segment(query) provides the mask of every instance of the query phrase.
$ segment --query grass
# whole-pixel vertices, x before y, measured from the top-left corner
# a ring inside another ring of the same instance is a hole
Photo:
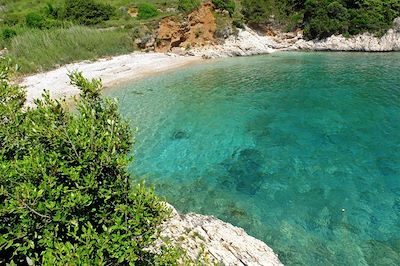
[[[129,7],[138,6],[143,3],[151,4],[158,9],[165,10],[169,7],[176,7],[179,0],[95,0],[96,2],[109,4],[115,7],[115,13],[110,19],[92,27],[72,26],[72,22],[62,21],[61,27],[48,29],[33,29],[26,26],[26,15],[33,11],[43,15],[48,3],[56,7],[62,6],[65,0],[0,0],[0,34],[5,29],[13,30],[17,35],[9,39],[5,39],[0,36],[0,50],[6,47],[11,58],[21,66],[21,74],[33,73],[52,69],[58,66],[77,61],[128,53],[134,50],[132,34],[137,29],[146,29],[152,31],[158,26],[158,21],[163,17],[170,15],[175,12],[161,12],[155,17],[143,20],[129,16],[128,11]]]
[[[33,30],[27,31],[20,35],[13,38],[9,46],[8,56],[20,65],[22,73],[32,73],[52,69],[60,65],[82,60],[95,59],[101,57],[122,54],[132,52],[134,48],[132,40],[127,30],[102,30],[79,26],[75,26],[67,29]]]

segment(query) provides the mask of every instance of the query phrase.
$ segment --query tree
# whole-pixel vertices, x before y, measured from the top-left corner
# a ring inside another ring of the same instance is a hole
[[[10,66],[2,65],[0,71],[0,263],[59,265],[74,265],[78,262],[82,265],[150,264],[154,261],[162,261],[163,254],[156,255],[145,249],[152,245],[158,231],[158,226],[167,216],[168,212],[164,204],[147,188],[142,183],[133,181],[127,170],[128,157],[132,144],[132,136],[128,124],[119,116],[116,101],[100,98],[101,83],[99,80],[88,81],[77,72],[70,74],[71,82],[81,90],[80,98],[75,99],[76,108],[74,112],[69,111],[64,101],[51,99],[47,93],[43,95],[43,100],[35,100],[36,108],[24,108],[25,94],[21,88],[10,84],[9,79]]]

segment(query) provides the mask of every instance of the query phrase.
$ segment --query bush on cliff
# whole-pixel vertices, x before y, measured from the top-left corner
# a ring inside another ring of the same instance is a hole
[[[309,39],[321,39],[336,34],[357,34],[367,32],[382,34],[388,30],[392,25],[394,19],[400,15],[400,0],[363,0],[359,1],[341,0],[332,1],[326,0],[242,0],[243,14],[247,21],[252,24],[261,25],[283,26],[288,30],[295,28],[304,28],[305,37]]]
[[[8,263],[20,265],[103,265],[166,264],[175,263],[176,257],[166,249],[161,249],[167,252],[155,255],[145,249],[151,246],[157,233],[157,227],[165,218],[167,214],[165,207],[154,194],[141,183],[134,182],[127,171],[128,154],[132,145],[132,135],[126,122],[119,116],[116,103],[110,100],[105,100],[100,97],[101,82],[97,80],[89,81],[85,79],[78,73],[70,74],[71,82],[81,90],[80,98],[76,101],[76,110],[69,112],[64,101],[52,100],[46,92],[42,100],[36,100],[37,107],[24,109],[25,95],[21,88],[9,83],[9,66],[2,65],[0,71],[0,264],[4,265]]]
[[[178,0],[178,9],[179,11],[187,13],[192,11],[196,9],[200,6],[201,2],[201,0]]]
[[[148,19],[154,17],[158,15],[158,11],[157,10],[153,5],[147,3],[143,3],[138,6],[138,18],[141,19]]]
[[[212,2],[218,10],[219,9],[228,11],[231,16],[234,12],[236,8],[236,6],[235,1],[231,0],[212,0]]]
[[[114,9],[111,5],[107,4],[99,3],[92,0],[65,0],[65,6],[59,11],[58,11],[60,18],[71,20],[79,24],[88,25],[93,25],[110,19],[110,18],[114,13]]]

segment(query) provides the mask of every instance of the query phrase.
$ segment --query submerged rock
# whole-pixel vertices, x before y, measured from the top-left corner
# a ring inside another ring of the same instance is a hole
[[[219,264],[226,265],[266,265],[277,266],[283,265],[272,249],[263,242],[249,235],[242,229],[220,220],[211,216],[207,216],[191,213],[184,215],[178,213],[172,206],[167,205],[173,210],[172,217],[163,224],[162,227],[160,239],[169,240],[174,244],[179,246],[186,251],[189,258],[194,262],[211,265]],[[164,240],[159,240],[160,245]]]
[[[235,183],[237,191],[251,195],[254,195],[260,188],[266,176],[266,174],[262,172],[263,165],[265,161],[260,151],[253,149],[244,149],[237,152],[235,152],[232,157],[225,161],[223,164],[228,173],[226,178]]]
[[[188,133],[184,131],[178,130],[176,130],[172,135],[171,139],[172,138],[174,140],[185,139],[189,137]]]

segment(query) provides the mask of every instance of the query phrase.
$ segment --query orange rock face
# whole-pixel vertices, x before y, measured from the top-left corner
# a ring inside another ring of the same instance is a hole
[[[170,17],[165,18],[160,22],[156,37],[157,41],[155,50],[158,52],[166,52],[170,51],[174,48],[184,48],[208,44],[215,42],[214,34],[216,30],[216,21],[213,12],[215,7],[210,3],[203,3],[200,8],[191,13],[181,21]]]

